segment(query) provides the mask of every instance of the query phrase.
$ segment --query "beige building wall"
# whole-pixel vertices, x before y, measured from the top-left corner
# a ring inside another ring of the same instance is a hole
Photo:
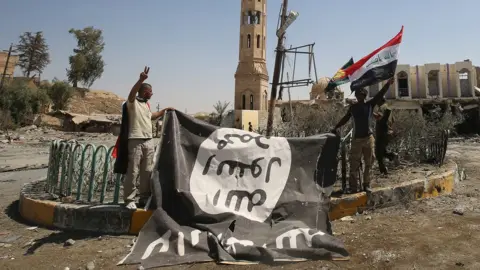
[[[425,79],[424,79],[426,95],[427,98],[443,98],[443,83],[442,83],[444,75],[441,71],[443,66],[439,63],[432,63],[430,64],[425,64]]]
[[[385,85],[385,81],[372,85],[367,87],[368,93],[368,97],[372,97],[381,90],[384,85]],[[385,95],[385,96],[387,99],[391,99],[395,98],[396,92],[395,86],[393,84],[389,89]]]
[[[426,67],[417,65],[415,66],[410,66],[411,93],[411,97],[414,99],[419,99],[426,98],[425,79],[425,68]]]
[[[476,70],[471,61],[465,61],[461,62],[455,62],[455,83],[458,97],[466,98],[475,96],[474,86],[477,84],[476,79]]]
[[[244,118],[241,112],[243,110],[256,111],[263,111],[268,109],[268,90],[269,86],[268,81],[269,80],[266,63],[266,0],[241,0],[239,43],[239,61],[235,75],[235,91],[234,102],[235,116],[236,120]],[[242,124],[239,120],[235,122],[235,128],[241,128]],[[257,118],[255,122],[259,123]]]
[[[237,127],[236,128],[248,131],[249,123],[251,123],[254,131],[258,129],[259,113],[259,111],[255,110],[236,110],[235,112],[235,116],[239,118],[235,121],[238,122],[239,126]]]
[[[19,57],[16,55],[11,55],[9,61],[6,73],[6,77],[13,77],[15,70],[15,68],[18,62]],[[8,52],[0,52],[0,75],[3,75],[3,71],[4,72],[7,59],[8,55]]]
[[[398,99],[411,99],[411,94],[412,84],[410,70],[410,65],[397,65],[397,69],[396,70],[394,87],[393,88],[395,92],[395,98]]]
[[[466,60],[461,62],[457,62],[453,64],[430,63],[423,65],[414,66],[406,65],[397,65],[395,77],[395,82],[393,89],[394,96],[389,94],[386,97],[390,99],[424,99],[447,98],[470,98],[475,97],[475,93],[474,86],[478,85],[477,78],[477,70],[470,60]],[[369,89],[373,94],[376,89],[381,89],[383,81],[376,86],[370,86]]]

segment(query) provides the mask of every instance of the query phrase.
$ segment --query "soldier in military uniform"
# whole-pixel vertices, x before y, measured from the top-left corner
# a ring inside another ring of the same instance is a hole
[[[394,81],[393,76],[376,95],[371,99],[366,101],[368,91],[363,88],[354,90],[357,103],[350,106],[346,114],[333,129],[331,133],[336,133],[337,129],[345,125],[353,117],[353,136],[351,144],[351,150],[349,159],[350,165],[350,172],[349,185],[350,189],[346,192],[353,193],[358,192],[358,173],[361,163],[362,155],[365,163],[363,178],[363,191],[370,191],[370,172],[374,157],[375,140],[373,134],[373,125],[372,121],[373,117],[373,110],[381,98],[385,95],[389,88],[389,87]]]
[[[378,111],[373,114],[376,120],[376,124],[375,131],[376,129],[375,147],[375,154],[379,167],[380,172],[385,175],[387,175],[388,171],[384,163],[384,159],[387,158],[392,161],[398,162],[398,155],[394,153],[387,150],[387,146],[393,135],[393,130],[392,125],[394,121],[392,111],[386,102],[385,97],[380,97],[378,104]]]

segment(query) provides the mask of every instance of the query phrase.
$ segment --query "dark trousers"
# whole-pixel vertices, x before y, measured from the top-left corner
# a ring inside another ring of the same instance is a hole
[[[377,137],[375,141],[375,154],[379,167],[380,172],[383,173],[387,173],[387,169],[384,163],[384,159],[387,158],[391,161],[396,157],[395,153],[387,151],[387,147],[389,142],[389,139],[387,134],[382,134],[381,136],[377,135]]]

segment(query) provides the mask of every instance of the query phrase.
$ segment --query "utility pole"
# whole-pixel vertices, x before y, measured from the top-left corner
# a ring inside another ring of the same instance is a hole
[[[11,44],[9,50],[6,61],[4,69],[0,83],[0,91],[4,90],[3,89],[4,82],[5,78],[8,68],[8,66],[9,62],[13,47],[13,44]]]
[[[160,105],[161,104],[157,103],[157,112],[161,111],[160,110]]]
[[[280,35],[278,36],[278,40],[276,50],[276,55],[274,68],[274,72],[272,82],[272,87],[270,97],[270,101],[268,110],[268,114],[266,134],[267,137],[270,137],[272,133],[273,125],[274,112],[277,95],[277,88],[279,81],[280,74],[282,61],[284,56],[284,47],[283,43],[284,39],[285,31]],[[288,0],[283,0],[282,10],[281,17],[279,30],[284,24],[286,19],[287,13]]]

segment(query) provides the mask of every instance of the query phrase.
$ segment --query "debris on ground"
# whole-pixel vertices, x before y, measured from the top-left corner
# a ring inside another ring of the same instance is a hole
[[[347,216],[343,217],[339,220],[343,221],[347,221],[354,222],[355,221],[354,218],[353,218],[350,216]]]
[[[89,262],[86,266],[86,268],[87,270],[91,270],[95,269],[95,266],[94,262]]]
[[[75,244],[75,241],[72,239],[67,239],[69,240],[65,241],[64,246],[71,246]]]
[[[463,206],[457,206],[453,211],[454,214],[460,215],[464,215],[465,209],[465,207]]]
[[[390,252],[389,252],[382,250],[376,250],[372,252],[371,255],[373,258],[374,263],[385,262],[390,262],[397,257],[396,256],[396,255]]]
[[[0,243],[12,243],[19,239],[20,238],[22,237],[19,235],[10,235],[12,236],[1,237],[0,239]]]

